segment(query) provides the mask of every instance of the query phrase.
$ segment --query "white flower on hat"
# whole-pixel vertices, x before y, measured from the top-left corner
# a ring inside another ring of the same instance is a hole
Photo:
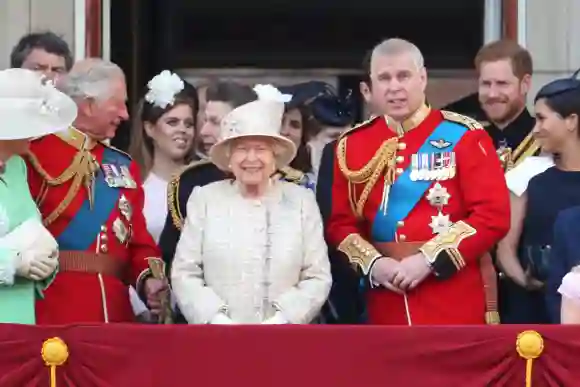
[[[40,115],[57,114],[60,109],[55,105],[55,101],[51,101],[51,97],[55,95],[56,88],[55,83],[51,80],[44,76],[40,79],[41,83],[40,93],[42,97],[40,104]]]
[[[149,81],[147,86],[149,90],[145,96],[145,100],[155,106],[164,109],[169,105],[173,104],[175,100],[175,95],[182,91],[184,89],[185,85],[183,81],[178,75],[167,70],[164,70]]]
[[[257,95],[259,100],[264,101],[268,101],[284,103],[288,103],[292,99],[292,95],[288,94],[283,94],[275,87],[270,84],[265,85],[261,84],[257,84],[253,89]]]

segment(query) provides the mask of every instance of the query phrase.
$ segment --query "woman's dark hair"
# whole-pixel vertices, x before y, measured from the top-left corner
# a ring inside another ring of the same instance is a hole
[[[576,78],[580,70],[577,70],[571,78],[558,79],[547,84],[540,89],[533,102],[543,99],[548,107],[559,115],[564,118],[568,117],[574,114],[580,118],[580,81]]]
[[[154,155],[154,147],[153,140],[149,137],[145,131],[145,122],[155,124],[163,115],[179,105],[186,105],[190,106],[193,116],[193,122],[195,127],[199,106],[199,102],[197,92],[194,86],[184,81],[184,89],[177,93],[174,97],[174,102],[164,108],[151,104],[143,98],[138,103],[131,129],[130,143],[129,148],[129,154],[133,157],[140,167],[143,179],[147,177],[151,169]],[[185,161],[189,162],[194,155],[193,148]]]
[[[307,126],[310,119],[310,111],[307,106],[303,106],[293,107],[288,110],[296,109],[300,112],[302,123],[302,134],[299,146],[298,146],[296,155],[289,166],[304,173],[308,173],[313,171],[313,169],[310,152],[307,145],[309,138],[307,134],[308,129]]]

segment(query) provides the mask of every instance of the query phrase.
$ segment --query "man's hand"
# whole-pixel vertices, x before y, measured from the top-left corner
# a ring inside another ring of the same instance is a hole
[[[151,277],[146,279],[143,285],[143,289],[146,297],[147,305],[152,314],[159,316],[164,313],[164,309],[165,303],[169,298],[167,297],[168,285],[166,281]]]
[[[370,274],[372,283],[380,285],[394,292],[401,293],[401,291],[397,287],[393,286],[392,280],[394,279],[397,274],[400,263],[395,260],[387,257],[383,257],[376,260],[372,267]]]
[[[393,285],[403,291],[414,289],[417,286],[431,273],[431,269],[428,264],[425,256],[421,253],[417,253],[402,260],[399,264],[397,272],[395,276],[392,280]]]

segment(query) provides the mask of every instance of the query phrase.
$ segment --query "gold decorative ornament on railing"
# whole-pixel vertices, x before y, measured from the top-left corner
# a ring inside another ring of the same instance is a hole
[[[544,347],[544,342],[542,336],[538,332],[531,330],[522,332],[518,335],[516,343],[516,349],[519,355],[526,360],[526,387],[532,387],[532,372],[533,360],[537,358],[542,354]]]
[[[56,367],[64,364],[67,360],[69,356],[68,348],[65,342],[61,339],[57,337],[53,337],[44,341],[41,352],[42,357],[47,367],[50,367],[50,387],[56,387],[57,384],[56,379]]]

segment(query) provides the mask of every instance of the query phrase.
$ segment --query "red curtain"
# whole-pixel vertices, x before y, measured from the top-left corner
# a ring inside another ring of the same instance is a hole
[[[576,386],[580,378],[580,367],[577,359],[580,352],[580,330],[574,327],[560,326],[532,327],[505,326],[489,327],[412,327],[328,326],[233,326],[163,326],[129,325],[46,327],[0,325],[0,387],[50,387],[50,373],[41,356],[42,343],[48,338],[59,337],[67,343],[70,355],[66,363],[57,368],[57,387],[184,387],[195,386],[230,387],[234,385],[291,387],[356,387],[360,386],[435,387],[505,387],[525,386],[525,361],[516,352],[516,337],[522,330],[535,329],[544,337],[544,352],[533,363],[533,387]]]
[[[102,57],[102,0],[85,0],[85,13],[86,27],[85,34],[86,32],[85,41],[85,56],[88,58]],[[104,11],[109,12],[109,9]]]

